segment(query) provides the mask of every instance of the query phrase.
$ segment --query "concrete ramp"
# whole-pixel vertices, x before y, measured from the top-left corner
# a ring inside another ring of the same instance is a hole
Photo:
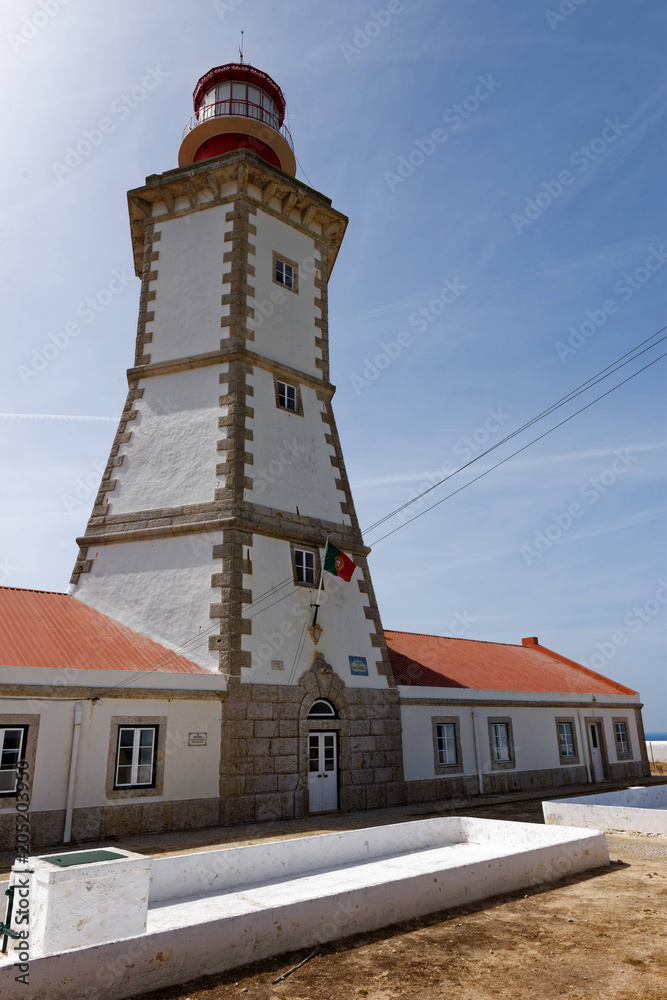
[[[30,961],[30,990],[14,981],[14,970],[0,963],[0,995],[7,1000],[28,995],[35,1000],[116,1000],[230,969],[263,958],[299,950],[347,936],[608,864],[607,846],[603,833],[456,817],[448,817],[164,858],[152,859],[145,934],[122,938],[123,914],[118,912],[118,940],[78,948],[77,935],[86,925],[86,899],[72,900],[71,948],[52,955],[45,954]]]

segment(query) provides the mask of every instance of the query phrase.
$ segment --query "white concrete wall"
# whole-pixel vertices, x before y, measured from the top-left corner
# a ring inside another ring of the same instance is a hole
[[[224,234],[232,230],[232,223],[224,221],[231,205],[206,208],[182,217],[156,223],[156,231],[161,232],[161,239],[153,245],[160,255],[153,267],[158,273],[157,280],[150,283],[149,290],[156,290],[156,299],[147,307],[155,313],[154,321],[146,325],[146,331],[153,333],[153,340],[144,348],[151,356],[152,363],[219,350],[224,333],[221,327],[221,317],[228,314],[228,307],[221,306],[221,297],[230,287],[222,288],[223,275],[229,272],[231,265],[223,262],[223,255],[232,245],[224,242]]]
[[[212,558],[212,546],[222,543],[222,531],[206,534],[170,537],[90,547],[88,557],[94,561],[90,572],[82,575],[73,596],[133,629],[178,651],[204,668],[217,672],[219,663],[217,652],[208,650],[208,635],[218,630],[218,622],[209,618],[210,604],[220,600],[220,590],[211,588],[211,576],[216,568]]]
[[[122,464],[113,472],[117,483],[115,490],[107,494],[111,515],[214,501],[214,490],[222,484],[216,474],[216,464],[221,461],[216,442],[223,436],[218,428],[218,419],[221,415],[219,374],[227,369],[226,365],[187,370],[143,380],[144,396],[134,402],[138,417],[129,425],[131,440],[121,446]]]
[[[667,784],[647,787],[632,787],[619,791],[587,796],[571,797],[543,803],[545,823],[551,825],[572,826],[667,836]]]
[[[438,824],[443,832],[441,847],[415,829],[418,822],[329,836],[329,840],[357,842],[361,833],[371,849],[342,871],[301,867],[301,877],[246,886],[238,893],[210,893],[211,884],[202,886],[206,895],[168,900],[149,908],[146,935],[33,960],[30,969],[31,1000],[116,1000],[240,966],[245,963],[389,925],[393,923],[608,864],[608,854],[604,834],[464,818],[443,818],[425,823]],[[15,982],[11,960],[0,960],[0,989],[7,1000],[23,996],[25,987]],[[297,839],[261,847],[279,856],[298,858],[303,842]],[[391,856],[376,855],[372,845],[389,834]],[[401,857],[391,848],[391,840],[409,842]],[[188,874],[188,859],[172,859]],[[193,863],[201,874],[202,854]],[[162,868],[172,870],[171,858]],[[256,848],[240,848],[252,855]]]
[[[252,239],[256,246],[255,275],[251,282],[256,291],[253,299],[249,297],[248,303],[255,311],[255,319],[250,325],[254,331],[254,342],[250,348],[264,356],[321,378],[321,370],[315,366],[315,358],[321,358],[321,351],[315,347],[315,337],[322,334],[314,324],[315,318],[320,318],[320,311],[314,306],[314,298],[319,296],[319,290],[315,287],[314,246],[313,238],[298,231],[289,224],[259,209],[253,220],[258,234]],[[298,293],[289,291],[273,281],[273,251],[298,264]]]
[[[646,741],[647,753],[649,761],[662,762],[667,762],[667,741]]]
[[[312,618],[311,604],[317,597],[317,588],[293,587],[290,542],[255,534],[251,551],[253,575],[243,579],[251,582],[254,604],[245,615],[252,615],[252,635],[243,635],[243,648],[252,652],[252,668],[243,672],[243,681],[257,683],[295,683],[301,674],[311,666],[314,653],[312,640],[307,632],[298,660],[296,655],[306,618],[309,625]],[[371,644],[370,634],[373,624],[363,613],[369,599],[358,590],[357,580],[362,579],[361,571],[356,569],[350,583],[325,574],[318,621],[323,631],[317,647],[348,687],[386,688],[387,680],[377,674],[378,651]],[[350,674],[349,656],[367,658],[368,676]],[[290,581],[285,587],[259,602],[257,598],[285,580]],[[285,670],[272,670],[271,660],[283,661]]]
[[[404,775],[407,781],[446,775],[447,771],[434,768],[432,717],[459,716],[462,755],[465,774],[477,774],[471,712],[476,712],[475,724],[479,765],[484,773],[492,773],[490,754],[488,718],[494,716],[511,717],[515,756],[513,771],[555,768],[568,765],[560,762],[556,718],[574,718],[579,764],[589,764],[586,742],[582,738],[578,720],[578,710],[586,718],[595,716],[603,722],[610,764],[618,761],[612,719],[616,717],[626,717],[634,760],[641,760],[635,714],[631,709],[578,709],[565,706],[515,706],[511,701],[524,700],[524,692],[483,692],[487,699],[498,698],[494,706],[476,705],[473,699],[468,703],[459,699],[479,692],[466,692],[457,698],[454,689],[448,689],[445,698],[440,688],[441,704],[410,704],[421,692],[438,690],[400,687],[403,732]],[[553,694],[553,701],[562,701],[565,696]],[[540,693],[539,698],[544,702],[550,696]],[[581,701],[581,695],[576,695],[573,700]]]
[[[95,705],[90,699],[83,699],[83,714],[74,801],[74,809],[118,804],[118,799],[106,797],[105,783],[110,747],[111,717],[167,718],[163,792],[159,794],[137,797],[136,801],[170,801],[217,797],[220,754],[221,702],[216,699],[171,700],[156,698],[104,698],[101,690],[102,700]],[[17,699],[3,701],[3,713],[39,715],[39,731],[34,772],[31,772],[31,812],[65,810],[72,740],[75,701],[54,698]],[[207,732],[207,746],[188,746],[189,732]],[[5,805],[6,800],[0,798],[0,814],[15,812],[13,805]],[[178,685],[178,674],[172,674],[174,687]],[[123,803],[135,801],[131,794]]]
[[[322,405],[317,399],[315,390],[304,385],[301,389],[304,416],[279,408],[276,404],[273,373],[257,368],[247,380],[254,388],[253,399],[254,419],[247,423],[254,435],[248,447],[252,452],[254,464],[245,471],[253,479],[254,488],[246,491],[247,500],[266,506],[299,514],[350,525],[350,518],[342,513],[340,504],[345,501],[345,494],[337,489],[335,482],[340,473],[330,462],[335,450],[324,440],[330,426],[321,420]]]

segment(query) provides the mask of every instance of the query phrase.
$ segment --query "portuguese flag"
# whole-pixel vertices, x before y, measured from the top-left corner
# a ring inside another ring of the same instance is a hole
[[[327,572],[335,576],[340,577],[347,582],[349,582],[357,565],[346,555],[337,548],[328,542],[326,548],[323,568]]]

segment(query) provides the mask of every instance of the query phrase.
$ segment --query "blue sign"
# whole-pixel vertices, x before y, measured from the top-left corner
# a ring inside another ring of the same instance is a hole
[[[349,661],[351,674],[356,675],[363,675],[368,676],[368,669],[367,660],[365,657],[353,656],[349,656]]]

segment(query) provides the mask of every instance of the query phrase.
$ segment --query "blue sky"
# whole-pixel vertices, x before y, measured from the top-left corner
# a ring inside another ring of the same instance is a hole
[[[664,82],[664,6],[647,0],[564,0],[558,3],[481,0],[316,4],[300,0],[114,0],[5,0],[0,11],[0,80],[3,92],[4,196],[0,210],[3,358],[1,374],[2,412],[111,418],[86,420],[0,418],[0,583],[64,590],[126,393],[125,370],[132,360],[140,282],[133,277],[125,192],[173,166],[196,79],[213,66],[235,59],[242,28],[247,60],[272,75],[285,91],[301,175],[351,219],[330,286],[331,356],[337,418],[361,524],[367,526],[473,455],[499,440],[659,329],[665,323]],[[513,643],[528,635],[641,691],[647,730],[667,730],[665,647],[665,371],[664,360],[495,471],[376,546],[370,564],[385,626]],[[574,403],[471,468],[470,478],[578,408]],[[78,164],[65,155],[105,117],[113,126]],[[467,480],[463,472],[429,496],[435,501]],[[129,108],[122,96],[146,81],[151,88]]]

